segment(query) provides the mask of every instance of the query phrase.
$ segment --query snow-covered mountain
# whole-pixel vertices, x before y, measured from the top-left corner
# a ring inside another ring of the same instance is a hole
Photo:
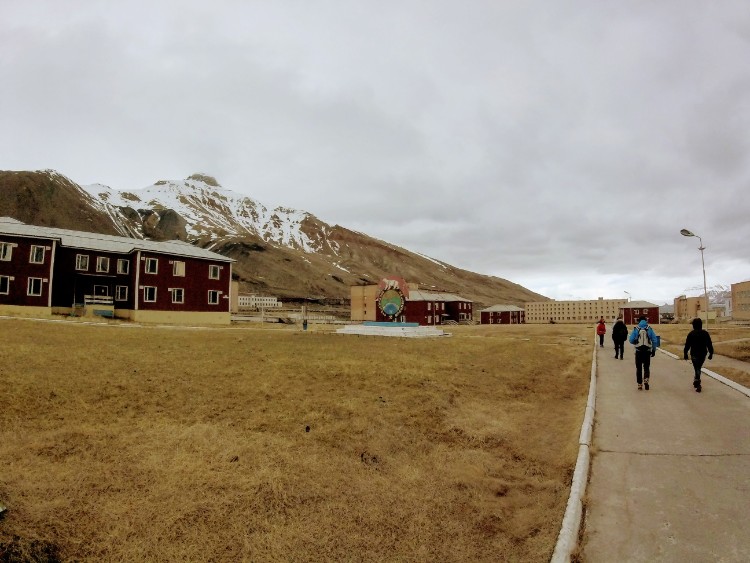
[[[132,191],[118,191],[101,184],[80,186],[92,197],[94,204],[111,217],[114,223],[122,227],[121,234],[128,236],[149,236],[144,230],[142,222],[135,219],[132,211],[137,211],[145,223],[146,229],[156,227],[171,210],[185,220],[181,223],[187,238],[205,243],[254,235],[269,243],[285,246],[307,252],[318,252],[326,250],[327,233],[310,232],[305,223],[316,222],[315,217],[306,212],[280,207],[269,209],[258,201],[223,188],[214,178],[201,174],[195,174],[184,180],[172,181],[163,180],[140,190]]]
[[[424,288],[459,294],[474,301],[476,308],[500,303],[518,305],[547,298],[504,279],[470,272],[338,225],[329,225],[307,212],[280,207],[271,210],[259,202],[224,188],[212,177],[197,173],[184,180],[162,180],[140,190],[118,191],[101,184],[81,186],[54,170],[32,172],[0,171],[0,216],[8,216],[29,224],[160,240],[181,239],[235,259],[232,271],[242,291],[277,296],[283,299],[347,301],[351,286],[376,282],[388,275],[397,275]]]

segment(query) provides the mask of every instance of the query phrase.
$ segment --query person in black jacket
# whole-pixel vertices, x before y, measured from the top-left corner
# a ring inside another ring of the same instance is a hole
[[[690,356],[695,372],[693,384],[696,392],[701,392],[701,369],[707,356],[710,361],[714,351],[710,335],[707,331],[702,329],[702,321],[699,317],[692,320],[693,329],[687,336],[683,356],[686,361],[688,358],[688,352],[690,352]]]
[[[619,354],[619,359],[623,360],[624,342],[628,339],[629,331],[628,327],[625,324],[621,316],[618,316],[617,320],[614,325],[612,331],[612,339],[614,343],[615,351],[615,359],[617,359]]]

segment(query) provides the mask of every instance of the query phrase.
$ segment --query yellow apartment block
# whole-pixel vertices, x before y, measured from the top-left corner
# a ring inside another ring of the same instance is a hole
[[[595,322],[603,317],[608,323],[616,318],[620,312],[620,308],[628,303],[627,299],[609,299],[599,298],[595,300],[591,300],[530,302],[525,303],[525,318],[527,324],[536,323],[584,323]]]
[[[732,303],[732,318],[735,320],[750,320],[750,280],[731,285]]]
[[[705,296],[697,297],[686,297],[684,294],[674,299],[674,318],[680,321],[692,320],[697,317],[705,318],[706,316]]]
[[[376,309],[377,307],[376,300],[381,288],[376,285],[372,285],[353,286],[350,288],[351,292],[351,320],[355,322],[372,321],[376,321]]]

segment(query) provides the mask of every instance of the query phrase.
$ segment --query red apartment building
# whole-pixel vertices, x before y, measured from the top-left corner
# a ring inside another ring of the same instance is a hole
[[[510,305],[495,305],[480,311],[480,324],[525,324],[525,310],[516,306]]]
[[[29,225],[6,217],[0,219],[0,313],[25,316],[60,314],[69,315],[95,315],[128,319],[138,322],[225,324],[230,322],[230,289],[232,260],[216,253],[179,241],[159,242]]]

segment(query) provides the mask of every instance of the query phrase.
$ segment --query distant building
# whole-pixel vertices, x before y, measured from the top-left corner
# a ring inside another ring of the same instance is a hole
[[[250,309],[254,310],[267,309],[277,309],[282,307],[282,303],[275,297],[265,296],[261,296],[254,294],[247,295],[238,295],[238,306],[239,310],[246,310]]]
[[[550,323],[589,323],[598,321],[602,317],[608,321],[615,319],[623,305],[627,304],[627,299],[604,299],[600,297],[596,300],[559,301],[552,300],[541,302],[531,302],[525,303],[525,322],[529,324]]]
[[[513,305],[495,305],[480,311],[480,324],[525,324],[525,310]]]
[[[630,301],[620,307],[620,311],[623,316],[623,320],[626,325],[635,325],[640,317],[645,317],[648,323],[652,325],[661,323],[660,307],[658,305],[644,301]]]
[[[402,278],[385,278],[378,284],[371,284],[351,287],[351,320],[357,322],[369,321],[384,322],[408,322],[423,325],[439,325],[451,322],[473,322],[473,302],[454,294],[419,289],[418,284],[407,284]]]
[[[681,322],[687,322],[697,317],[706,318],[707,309],[705,296],[695,297],[688,297],[682,295],[674,299],[674,318]],[[708,319],[715,318],[715,313],[710,313]]]
[[[735,320],[750,320],[750,280],[731,285],[732,318]]]
[[[182,241],[159,242],[61,229],[27,225],[11,218],[0,218],[0,313],[27,316],[58,314],[73,315],[92,315],[121,318],[141,322],[229,324],[230,284],[233,260]]]

